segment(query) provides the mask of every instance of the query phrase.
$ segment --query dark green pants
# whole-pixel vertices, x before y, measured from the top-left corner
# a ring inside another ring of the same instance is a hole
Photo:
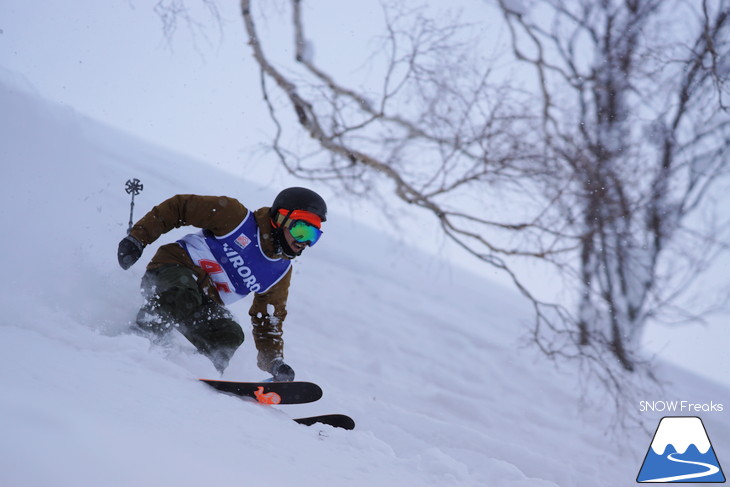
[[[194,272],[186,267],[175,265],[168,265],[145,273],[142,279],[141,289],[146,301],[138,313],[136,323],[145,332],[163,335],[174,329],[178,329],[199,351],[210,359],[218,370],[222,372],[227,366],[232,356],[245,339],[240,325],[235,321],[229,311],[203,294],[199,288]]]

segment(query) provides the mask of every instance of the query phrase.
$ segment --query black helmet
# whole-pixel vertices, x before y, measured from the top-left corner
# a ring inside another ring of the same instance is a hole
[[[309,189],[301,187],[291,187],[283,190],[277,195],[271,207],[270,214],[273,219],[280,209],[284,209],[292,211],[297,210],[304,210],[316,214],[323,222],[326,221],[327,206],[323,198],[315,192]]]

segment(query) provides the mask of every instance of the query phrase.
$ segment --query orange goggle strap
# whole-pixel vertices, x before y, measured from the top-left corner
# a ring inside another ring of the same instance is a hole
[[[279,209],[276,218],[273,222],[276,228],[286,223],[287,227],[294,221],[301,220],[310,224],[319,229],[321,228],[321,218],[316,214],[303,210],[295,210],[291,211],[286,209]]]

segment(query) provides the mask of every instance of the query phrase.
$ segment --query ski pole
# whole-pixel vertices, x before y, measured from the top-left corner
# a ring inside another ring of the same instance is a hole
[[[130,219],[129,221],[128,234],[130,233],[133,226],[133,219],[134,199],[135,195],[138,195],[143,189],[143,185],[138,178],[134,178],[126,181],[125,189],[127,194],[131,194]]]

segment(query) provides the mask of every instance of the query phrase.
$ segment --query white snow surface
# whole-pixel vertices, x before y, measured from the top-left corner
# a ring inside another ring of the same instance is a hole
[[[135,220],[162,200],[178,193],[234,195],[252,209],[267,205],[279,189],[241,180],[208,165],[153,146],[94,122],[65,107],[43,101],[18,75],[0,70],[0,157],[3,177],[0,203],[3,267],[2,318],[0,329],[0,485],[10,487],[266,485],[271,486],[552,486],[571,487],[632,485],[662,413],[645,413],[648,429],[611,434],[611,407],[582,396],[577,373],[567,365],[558,370],[531,347],[520,346],[530,311],[515,293],[394,241],[337,214],[334,200],[323,239],[296,261],[285,330],[286,358],[301,379],[319,383],[325,396],[317,403],[269,408],[217,393],[195,379],[218,376],[211,364],[179,336],[161,347],[126,331],[141,301],[138,285],[146,263],[158,246],[186,233],[184,229],[173,231],[145,250],[142,260],[125,273],[116,262],[117,242],[126,234],[130,197],[124,193],[124,181],[137,176],[145,189],[136,199]],[[659,374],[672,379],[663,396],[644,398],[728,402],[728,390],[685,371],[660,364]],[[247,318],[250,298],[232,306],[248,337],[223,377],[229,380],[260,380],[266,376],[255,367],[255,352]],[[348,413],[358,422],[355,431],[297,425],[288,418],[327,413]],[[730,458],[730,424],[725,411],[703,417],[719,457]]]

